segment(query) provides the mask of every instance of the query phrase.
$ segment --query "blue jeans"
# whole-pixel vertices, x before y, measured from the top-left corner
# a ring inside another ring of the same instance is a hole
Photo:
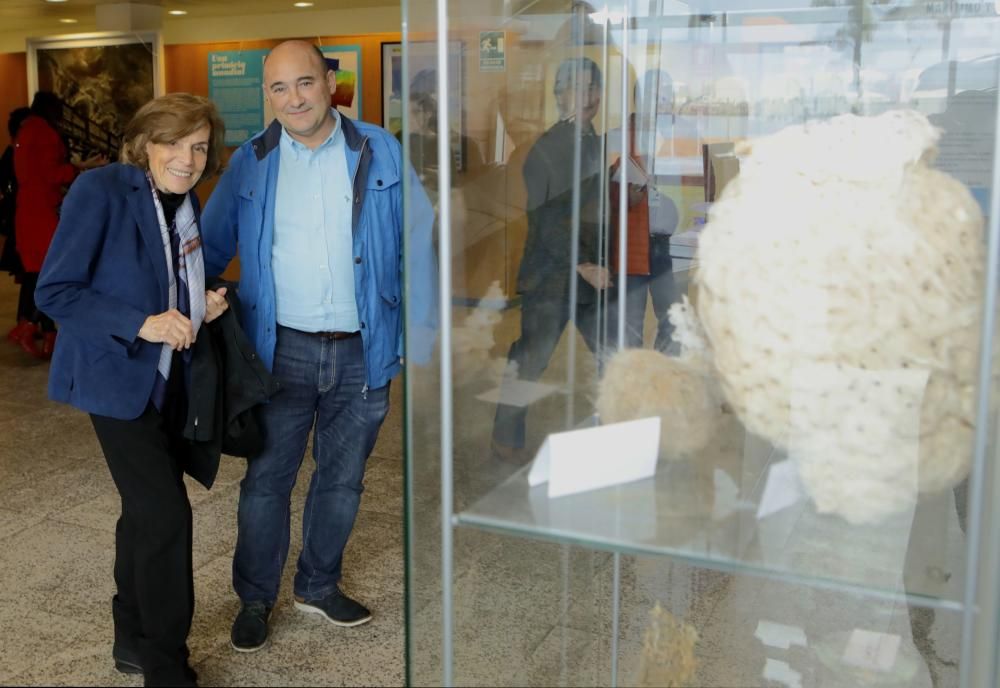
[[[654,348],[661,352],[666,352],[670,344],[673,327],[669,321],[668,312],[671,305],[682,300],[675,283],[668,235],[651,235],[650,240],[650,275],[628,275],[626,279],[626,309],[625,348],[642,348],[647,298],[647,292],[652,298],[652,303],[657,322],[657,327]],[[609,303],[609,314],[608,321],[609,341],[613,346],[617,346],[618,301],[616,288],[612,288]]]
[[[233,585],[242,602],[263,601],[273,607],[290,544],[290,496],[303,459],[309,434],[314,428],[313,455],[316,465],[306,498],[303,520],[303,544],[294,581],[294,593],[306,599],[319,599],[333,592],[341,577],[342,556],[358,511],[366,462],[389,408],[389,386],[365,391],[365,366],[361,336],[336,340],[278,327],[273,373],[283,388],[260,412],[265,436],[265,449],[250,461],[241,489],[238,511],[238,536],[233,565]]]

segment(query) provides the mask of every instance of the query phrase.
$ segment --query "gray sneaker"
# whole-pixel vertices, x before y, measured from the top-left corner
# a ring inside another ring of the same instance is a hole
[[[336,587],[331,594],[323,598],[312,600],[306,600],[296,594],[295,599],[295,607],[304,612],[318,614],[333,624],[342,627],[352,627],[361,625],[370,621],[372,617],[371,612],[361,604],[347,596]]]

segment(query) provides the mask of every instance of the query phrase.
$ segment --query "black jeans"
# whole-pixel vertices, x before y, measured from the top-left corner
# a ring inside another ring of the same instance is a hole
[[[569,319],[569,305],[565,299],[554,298],[546,294],[529,293],[522,294],[521,337],[512,344],[508,354],[508,363],[517,363],[517,379],[527,381],[537,381],[546,369]],[[498,404],[493,429],[493,440],[502,445],[521,448],[525,445],[527,407]],[[596,317],[596,305],[592,303],[577,303],[575,315],[575,323],[589,349],[596,353],[598,342],[598,325]]]
[[[179,409],[167,402],[168,413],[160,414],[151,403],[138,419],[125,421],[94,414],[91,419],[114,481],[121,497],[122,511],[116,527],[116,554],[114,571],[117,593],[113,601],[116,649],[131,649],[137,653],[144,670],[146,685],[189,685],[187,639],[193,615],[194,601],[192,554],[192,513],[183,479],[184,442],[178,422]]]

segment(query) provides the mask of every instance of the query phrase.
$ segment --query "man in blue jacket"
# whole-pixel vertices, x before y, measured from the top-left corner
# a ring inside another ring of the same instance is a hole
[[[389,381],[401,370],[403,237],[401,146],[380,127],[350,120],[329,106],[337,84],[319,49],[303,41],[285,41],[271,50],[264,64],[264,93],[277,118],[267,129],[237,149],[203,213],[206,275],[220,274],[239,249],[241,298],[245,329],[265,363],[281,385],[281,391],[261,411],[266,449],[250,460],[241,488],[233,579],[242,607],[232,626],[231,642],[235,650],[252,653],[266,645],[269,621],[289,547],[290,497],[310,433],[314,429],[313,455],[316,463],[303,514],[303,544],[294,581],[295,606],[340,626],[356,626],[371,620],[371,612],[340,589],[342,555],[358,512],[365,466],[389,407]],[[417,183],[408,206],[410,286],[409,319],[432,327],[433,305],[432,207]],[[427,333],[412,337],[408,360],[426,359],[433,337]]]

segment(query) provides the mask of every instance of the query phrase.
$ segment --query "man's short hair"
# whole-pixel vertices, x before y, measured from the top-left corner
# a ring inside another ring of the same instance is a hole
[[[592,87],[601,87],[601,70],[594,61],[586,57],[565,59],[558,67],[553,88],[554,94],[558,95],[574,84],[578,80],[578,76],[585,71],[590,71],[590,83]]]
[[[319,46],[313,43],[309,43],[323,68],[323,72],[324,74],[331,69],[326,57]],[[306,42],[299,39],[289,39],[274,46],[269,50],[265,56],[262,64],[265,64],[271,53],[274,49],[287,42]]]

